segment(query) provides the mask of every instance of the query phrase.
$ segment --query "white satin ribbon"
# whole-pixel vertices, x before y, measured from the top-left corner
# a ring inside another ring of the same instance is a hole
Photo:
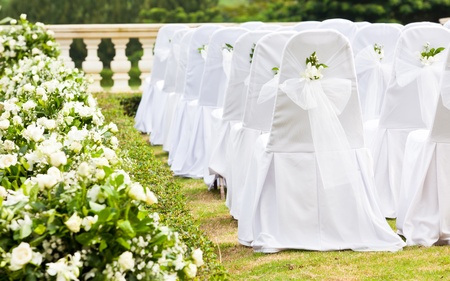
[[[230,77],[231,65],[232,56],[233,52],[232,50],[224,49],[222,51],[222,57],[223,59],[222,63],[223,69],[228,79]]]
[[[420,62],[420,53],[415,56],[406,51],[406,59],[398,59],[396,63],[396,73],[398,85],[403,87],[415,81],[417,82],[419,96],[421,113],[423,122],[430,128],[432,124],[439,95],[439,82],[440,74],[443,70],[443,66],[440,62],[440,54],[435,56],[435,62],[430,65],[422,65]]]
[[[345,132],[338,118],[346,106],[352,94],[352,80],[335,78],[315,80],[306,80],[302,78],[287,79],[280,87],[294,103],[303,109],[308,111],[312,137],[322,181],[325,189],[331,188],[354,183],[358,172],[355,164],[355,160],[353,155]]]
[[[367,81],[368,85],[365,95],[365,104],[362,105],[364,110],[364,115],[370,118],[379,116],[385,87],[387,84],[392,69],[391,65],[380,60],[378,56],[375,52],[373,46],[367,46],[356,55],[355,60],[355,67],[359,78],[360,77],[368,75]]]
[[[168,48],[166,49],[159,49],[155,50],[155,56],[157,56],[161,62],[165,61],[169,57],[170,53],[171,50]]]
[[[267,101],[276,96],[278,90],[279,78],[279,74],[275,74],[273,78],[264,84],[261,88],[259,95],[258,94],[257,104],[260,104]]]

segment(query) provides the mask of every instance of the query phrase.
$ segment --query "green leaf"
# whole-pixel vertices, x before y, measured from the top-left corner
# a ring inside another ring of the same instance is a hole
[[[121,237],[115,240],[121,245],[128,250],[132,247],[131,246],[124,238]]]
[[[108,247],[108,246],[105,240],[102,240],[100,244],[99,251],[101,252]]]
[[[29,243],[31,245],[29,246],[35,247],[39,245],[46,239],[46,235],[41,235],[43,236],[40,236],[36,238]]]
[[[119,220],[117,224],[118,224],[119,228],[123,231],[130,237],[134,237],[136,234],[132,226],[131,225],[130,221],[126,220]]]
[[[76,240],[83,245],[87,246],[88,245],[89,245],[94,238],[95,237],[95,233],[93,232],[87,232],[80,234],[76,236]]]
[[[34,231],[36,234],[41,235],[45,232],[46,228],[43,224],[41,224],[37,226],[34,230]]]

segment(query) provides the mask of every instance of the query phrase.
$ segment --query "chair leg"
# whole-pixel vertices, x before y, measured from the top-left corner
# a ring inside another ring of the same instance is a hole
[[[226,182],[225,178],[224,178],[220,176],[219,175],[218,181],[218,185],[220,189],[221,199],[221,200],[225,200],[225,192],[224,190],[226,186]]]

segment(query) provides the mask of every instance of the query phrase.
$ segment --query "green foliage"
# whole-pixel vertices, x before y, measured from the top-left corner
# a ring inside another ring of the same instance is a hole
[[[152,147],[146,142],[141,134],[133,128],[134,120],[130,117],[124,114],[124,110],[121,104],[137,106],[140,95],[126,96],[108,95],[104,94],[96,97],[107,121],[112,120],[118,125],[119,131],[117,134],[121,144],[121,156],[128,158],[123,168],[137,181],[144,183],[152,188],[158,198],[158,204],[150,206],[151,210],[159,213],[161,222],[180,233],[180,237],[185,244],[189,247],[202,248],[205,265],[199,268],[198,275],[199,280],[226,280],[228,275],[223,267],[219,262],[215,252],[216,246],[204,234],[200,229],[198,224],[194,222],[189,209],[186,203],[186,199],[182,194],[180,184],[175,181],[169,167],[163,164],[160,160],[155,157]]]

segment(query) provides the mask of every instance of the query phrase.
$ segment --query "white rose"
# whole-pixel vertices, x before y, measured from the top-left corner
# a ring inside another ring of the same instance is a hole
[[[8,194],[6,190],[3,186],[0,186],[0,197],[1,197],[5,198]]]
[[[158,202],[157,198],[153,192],[148,188],[146,190],[146,198],[145,202],[149,205],[150,205],[154,204]]]
[[[5,140],[3,144],[4,149],[10,151],[15,149],[16,147],[15,143],[9,140]]]
[[[0,129],[4,130],[8,129],[10,125],[10,121],[6,119],[2,120],[0,122]]]
[[[82,144],[81,144],[78,142],[75,141],[70,144],[70,149],[76,153],[80,152],[83,147]]]
[[[18,125],[22,125],[22,118],[19,116],[14,116],[12,119],[14,124]]]
[[[95,175],[96,179],[101,180],[105,178],[105,171],[102,169],[98,169],[97,168],[96,173]]]
[[[27,19],[27,15],[22,13],[20,16],[21,21],[22,20],[26,20]]]
[[[83,218],[82,223],[81,223],[83,227],[86,231],[89,231],[94,224],[98,221],[98,217],[96,214],[94,217],[90,216]]]
[[[53,166],[58,167],[58,166],[67,164],[67,158],[64,152],[63,151],[59,151],[59,152],[52,153],[50,156],[50,162]]]
[[[48,129],[48,130],[52,130],[52,129],[56,128],[56,124],[55,120],[51,120],[47,119],[46,121],[45,119],[44,126],[44,127]]]
[[[69,229],[71,231],[75,233],[78,233],[80,230],[81,222],[82,224],[82,219],[78,216],[76,212],[65,222],[65,224]]]
[[[22,267],[31,261],[33,256],[33,252],[29,244],[24,242],[23,241],[20,245],[12,250],[10,264],[10,269],[14,271],[24,268]]]
[[[131,252],[127,251],[126,251],[119,256],[118,262],[120,267],[122,271],[132,270],[134,268],[135,264],[135,262],[133,258],[133,254]]]
[[[189,264],[189,265],[185,267],[183,271],[184,271],[184,272],[188,278],[192,278],[196,276],[197,272],[197,266],[194,264]]]
[[[90,167],[88,163],[84,162],[82,162],[79,166],[77,171],[78,175],[85,177],[87,177],[90,173]]]
[[[0,155],[1,156],[0,161],[0,169],[2,169],[7,168],[11,166],[15,166],[17,163],[17,155],[13,154],[8,154],[4,155]]]
[[[117,146],[119,143],[118,139],[114,136],[112,136],[110,140],[110,141],[113,146]]]
[[[118,132],[118,128],[116,124],[112,123],[109,124],[110,131],[114,133]]]
[[[48,175],[53,178],[57,180],[58,181],[60,181],[62,179],[61,172],[58,168],[54,167],[50,167],[47,172],[47,176]]]
[[[134,182],[130,187],[128,194],[132,199],[145,202],[147,199],[146,193],[145,193],[144,189],[140,183]]]
[[[201,249],[195,249],[192,253],[192,257],[194,261],[195,264],[199,267],[203,265],[204,264],[203,259],[203,253]]]
[[[119,272],[116,272],[114,276],[114,277],[113,281],[126,281],[126,280],[123,274]]]
[[[24,91],[31,92],[35,90],[35,88],[32,84],[28,83],[24,85],[23,88]]]

